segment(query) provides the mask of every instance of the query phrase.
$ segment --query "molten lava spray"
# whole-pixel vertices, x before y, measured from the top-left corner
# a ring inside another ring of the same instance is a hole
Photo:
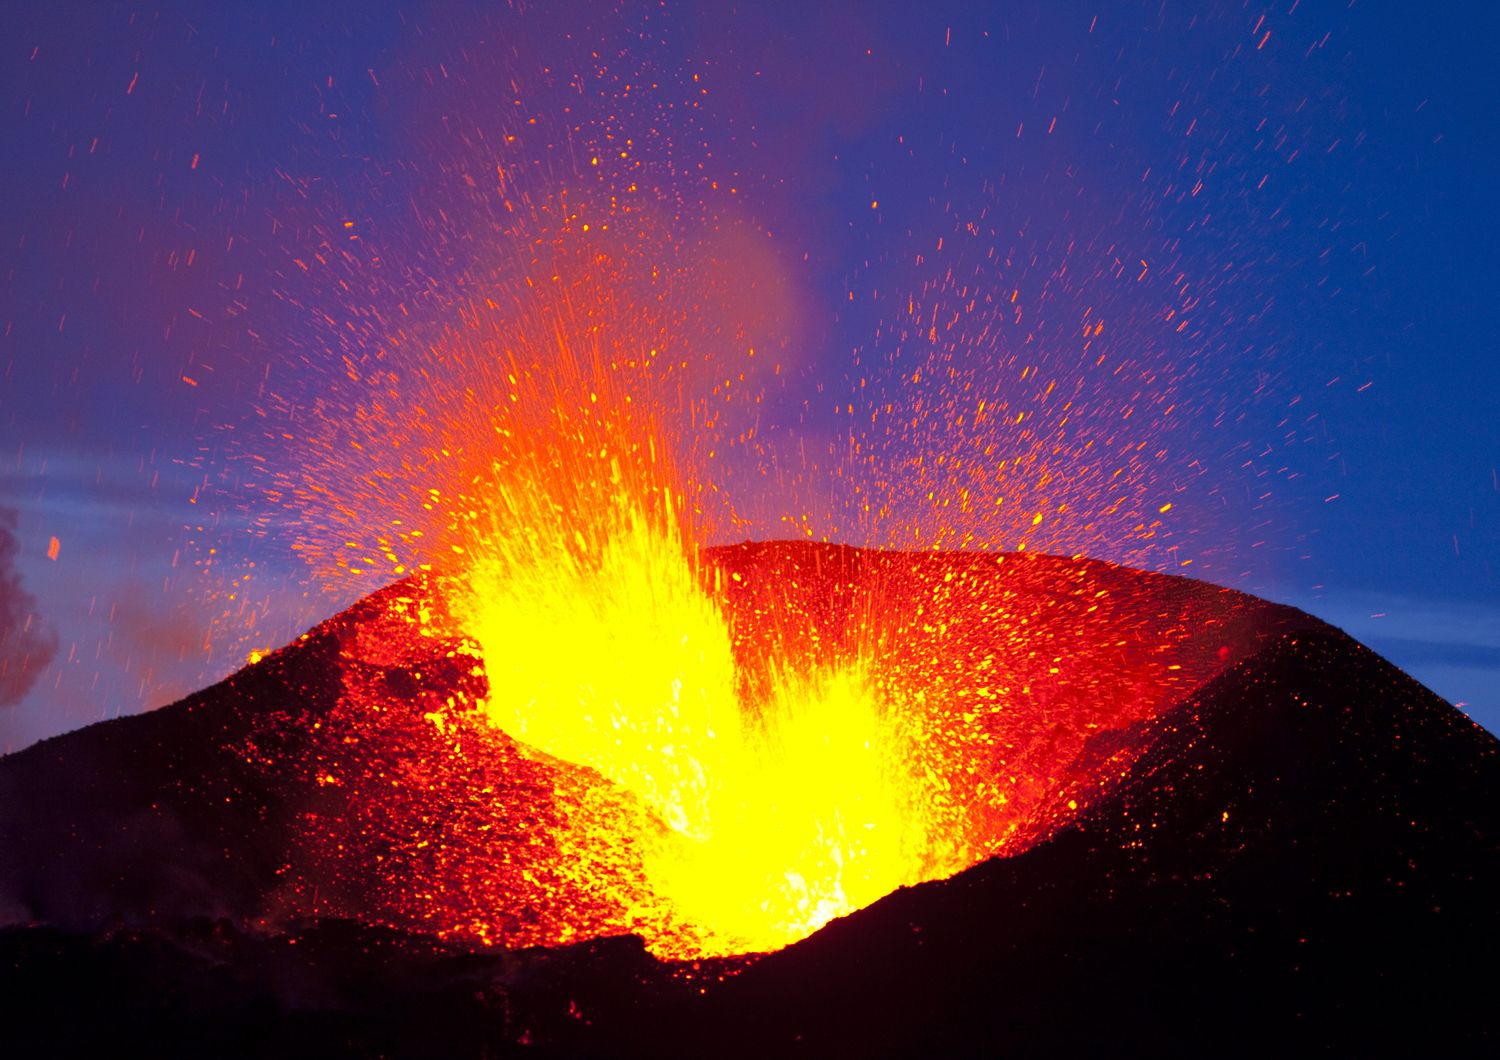
[[[1092,736],[1136,722],[1220,665],[1232,610],[1190,599],[1116,600],[1105,578],[998,551],[1150,542],[1162,525],[1144,447],[1124,434],[1134,403],[1115,421],[1010,354],[1020,380],[987,397],[984,381],[927,367],[885,381],[893,396],[778,486],[800,501],[847,474],[849,489],[779,515],[801,538],[852,536],[919,549],[959,543],[973,552],[716,551],[705,547],[746,525],[738,507],[775,508],[757,476],[786,467],[784,446],[759,437],[763,400],[782,373],[742,323],[750,283],[713,246],[762,253],[746,228],[724,219],[666,220],[658,199],[609,192],[529,197],[510,189],[501,166],[502,240],[517,260],[466,274],[435,311],[413,311],[405,296],[349,353],[296,441],[301,456],[269,495],[303,513],[299,549],[319,574],[402,582],[377,636],[362,634],[349,655],[344,699],[309,767],[320,792],[305,815],[305,853],[287,873],[287,913],[340,911],[467,940],[529,946],[634,931],[660,956],[686,958],[777,949],[903,885],[949,875],[993,854],[1022,849],[1071,816],[1114,759],[1083,756]],[[420,685],[434,672],[470,674],[445,693],[392,690],[395,669]],[[890,457],[896,438],[910,436],[921,451]],[[279,418],[308,420],[288,398]],[[1189,629],[1187,614],[1218,616]],[[701,246],[683,230],[712,231]]]
[[[859,662],[767,674],[767,691],[751,700],[739,673],[729,619],[703,585],[673,521],[665,491],[660,519],[623,491],[616,498],[614,536],[590,542],[579,537],[517,557],[512,538],[474,561],[456,606],[481,652],[490,690],[482,709],[491,723],[545,755],[593,768],[643,801],[668,827],[644,853],[652,890],[679,916],[702,927],[710,952],[776,949],[920,876],[925,851],[920,788],[905,767],[914,759],[907,734],[885,709]]]
[[[676,476],[658,411],[620,381],[594,328],[569,326],[555,332],[545,377],[511,364],[490,447],[476,446],[464,468],[462,492],[431,491],[454,562],[440,580],[458,625],[477,647],[489,687],[480,709],[489,723],[541,755],[590,768],[640,800],[666,828],[641,838],[645,874],[655,899],[692,927],[702,953],[776,949],[922,875],[927,849],[911,731],[880,701],[863,657],[793,666],[778,646],[753,678],[737,658],[736,633],[701,564],[684,501],[689,491]],[[760,628],[738,631],[759,641],[801,634],[763,615]]]

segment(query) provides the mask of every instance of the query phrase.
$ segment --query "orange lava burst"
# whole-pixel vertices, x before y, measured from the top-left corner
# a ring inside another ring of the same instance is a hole
[[[1234,657],[1253,639],[1238,595],[1164,577],[1147,597],[1113,586],[1106,567],[1017,554],[865,552],[803,543],[700,551],[691,532],[690,488],[680,485],[653,410],[606,368],[599,329],[555,329],[549,372],[532,372],[498,354],[506,399],[486,404],[471,390],[467,416],[452,408],[421,518],[404,511],[381,544],[387,564],[435,570],[388,593],[347,652],[344,699],[309,767],[321,792],[304,823],[306,850],[288,876],[287,912],[341,912],[458,938],[517,946],[636,932],[658,956],[688,959],[777,949],[901,886],[950,875],[988,856],[1024,848],[1073,815],[1094,788],[1120,773],[1130,748],[1096,739],[1151,715]],[[425,544],[446,559],[429,565],[402,556]]]
[[[527,241],[524,283],[473,284],[445,326],[402,325],[372,354],[342,360],[356,399],[328,404],[302,477],[282,483],[272,499],[295,501],[311,528],[299,546],[316,570],[401,583],[380,596],[345,648],[345,690],[338,711],[318,724],[300,852],[285,869],[284,913],[348,915],[470,941],[526,947],[636,932],[658,956],[688,959],[777,949],[901,886],[950,875],[993,854],[1021,851],[1068,819],[1136,753],[1125,733],[1254,645],[1256,620],[1237,595],[1160,577],[1145,596],[1104,566],[1015,553],[864,552],[808,543],[705,550],[708,529],[737,525],[721,479],[704,471],[739,423],[738,443],[752,451],[758,387],[742,330],[703,323],[738,296],[731,271],[663,265],[689,256],[629,209],[598,210],[611,224],[583,225],[584,207],[558,198],[556,226]],[[1149,539],[1160,524],[1142,519],[1149,484],[1129,462],[1093,464],[1071,403],[1049,418],[981,404],[949,449],[913,474],[941,525],[881,530],[891,543],[1037,549],[1072,527],[1088,542],[1104,533],[1089,504]],[[846,499],[861,520],[891,518],[865,494]],[[959,483],[954,504],[932,487],[941,474]],[[736,368],[714,350],[743,350]],[[1039,409],[1054,391],[1036,384]]]
[[[900,553],[786,542],[657,557],[693,579],[660,581],[606,562],[555,571],[545,588],[524,571],[444,592],[437,578],[410,579],[374,597],[341,627],[345,695],[319,722],[302,769],[310,790],[280,903],[284,915],[343,915],[472,942],[524,947],[635,932],[657,956],[683,959],[776,949],[902,885],[947,876],[990,856],[1019,853],[1054,832],[1126,772],[1140,751],[1137,726],[1260,646],[1272,631],[1261,606],[1227,589],[1090,562],[1026,554]]]
[[[543,755],[591,768],[637,799],[666,828],[646,831],[640,853],[646,886],[668,916],[689,924],[695,952],[720,953],[775,949],[900,886],[923,878],[932,847],[925,830],[923,778],[915,770],[918,732],[877,694],[865,656],[791,664],[777,644],[751,681],[735,657],[735,634],[719,594],[706,593],[675,524],[666,486],[656,513],[621,488],[597,515],[612,523],[608,535],[555,526],[536,536],[496,538],[476,555],[454,597],[462,625],[477,645],[490,688],[480,710],[489,723]],[[678,953],[681,941],[653,940],[661,953]],[[535,487],[519,491],[529,499],[546,495]],[[533,506],[530,526],[547,516]]]

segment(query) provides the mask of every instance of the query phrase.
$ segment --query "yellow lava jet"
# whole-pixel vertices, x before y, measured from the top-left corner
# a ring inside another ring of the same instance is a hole
[[[493,483],[489,516],[471,546],[455,609],[481,654],[491,690],[483,709],[490,723],[546,756],[590,767],[638,797],[667,827],[642,850],[648,881],[656,897],[703,936],[705,953],[776,949],[916,878],[923,861],[920,801],[910,786],[902,737],[858,662],[798,672],[781,668],[769,675],[771,693],[751,702],[729,621],[706,587],[680,528],[670,487],[643,485],[613,457],[597,482],[604,495],[587,511],[562,506],[543,480]],[[599,448],[592,459],[566,464],[574,475],[594,473]]]

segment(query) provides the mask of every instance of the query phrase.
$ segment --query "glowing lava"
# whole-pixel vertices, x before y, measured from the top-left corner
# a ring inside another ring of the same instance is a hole
[[[664,826],[638,837],[649,899],[689,926],[703,953],[774,949],[922,875],[927,853],[921,786],[909,770],[912,734],[876,692],[865,658],[789,665],[786,650],[774,646],[758,675],[736,652],[736,634],[718,596],[706,585],[678,510],[682,495],[653,434],[634,434],[630,400],[597,376],[586,393],[552,404],[544,421],[507,434],[528,446],[479,468],[451,509],[463,513],[452,549],[462,560],[443,582],[459,627],[476,645],[490,689],[481,706],[486,721],[539,755],[592,769],[635,798]]]
[[[746,368],[684,351],[738,332],[700,323],[722,292],[701,290],[641,217],[621,212],[618,234],[560,229],[527,244],[533,277],[469,299],[442,328],[402,330],[362,361],[344,360],[356,394],[284,488],[310,525],[300,549],[318,571],[405,579],[353,630],[338,711],[320,723],[306,767],[313,784],[278,904],[283,915],[345,915],[472,941],[524,947],[636,932],[656,955],[683,959],[777,949],[903,885],[950,875],[992,855],[1023,850],[1068,820],[1137,753],[1127,733],[1254,645],[1259,634],[1240,596],[1163,577],[1142,594],[1101,567],[1031,555],[1051,538],[976,537],[943,523],[929,541],[1029,548],[1025,554],[857,551],[808,543],[706,550],[706,539],[738,525],[713,461],[733,419],[759,402]],[[1010,511],[1023,498],[1027,533],[1100,533],[1095,507],[1149,541],[1161,524],[1139,516],[1149,486],[1126,461],[1098,482],[1019,460],[1043,449],[1068,459],[1054,434],[1019,435],[991,478],[966,480],[962,510]],[[1012,480],[1033,466],[1043,467],[1031,494]],[[922,540],[921,528],[901,527],[887,539]],[[889,517],[860,497],[865,517]]]
[[[559,549],[546,564],[478,562],[468,575],[464,626],[480,647],[490,691],[482,710],[492,725],[548,756],[590,767],[636,796],[668,826],[643,850],[648,885],[677,915],[701,928],[708,951],[772,950],[920,876],[926,849],[919,785],[906,769],[914,750],[859,664],[769,674],[769,692],[750,700],[735,657],[733,633],[720,605],[705,592],[679,542],[652,530],[649,518],[634,510],[619,535],[588,549]]]
[[[427,530],[406,525],[405,540],[442,540],[451,562],[382,596],[382,609],[356,624],[345,672],[345,694],[309,764],[320,790],[304,820],[305,848],[288,872],[285,912],[337,912],[477,941],[523,946],[634,932],[660,957],[693,958],[777,949],[903,885],[951,875],[987,856],[1023,849],[1071,818],[1092,792],[1122,773],[1137,748],[1094,738],[1123,733],[1256,644],[1255,618],[1237,594],[1164,577],[1144,592],[1111,581],[1110,568],[1022,554],[872,552],[793,543],[700,552],[684,524],[686,505],[648,414],[599,374],[577,391],[526,402],[481,425],[507,444],[446,450],[462,473],[448,490],[431,489]]]

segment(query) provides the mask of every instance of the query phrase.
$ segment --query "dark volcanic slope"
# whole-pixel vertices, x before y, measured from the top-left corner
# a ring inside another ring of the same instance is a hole
[[[769,1050],[801,1041],[814,1053],[842,1050],[917,1054],[991,1044],[1006,1051],[1228,1053],[1329,1051],[1347,1056],[1479,1046],[1493,1036],[1500,893],[1500,760],[1495,739],[1366,649],[1333,631],[1289,635],[1149,726],[1162,737],[1125,785],[1095,806],[1079,826],[1015,858],[992,860],[953,879],[904,891],[755,966],[714,1000],[726,1015],[770,1008],[781,1014],[774,1024],[750,1023]],[[848,1018],[850,998],[859,998],[860,1019]]]
[[[92,727],[0,761],[0,901],[33,925],[0,933],[0,1045],[55,1051],[113,1048],[135,1037],[169,1053],[492,1055],[526,1041],[563,1053],[700,1055],[1005,1053],[1354,1054],[1396,1050],[1491,1052],[1500,884],[1500,760],[1495,739],[1361,646],[1305,617],[1269,607],[1241,623],[1231,666],[1139,723],[1101,732],[1078,756],[1081,773],[1127,746],[1145,750],[1126,776],[1101,787],[1072,825],[1016,856],[989,860],[952,879],[903,890],[790,948],[742,967],[660,965],[630,938],[548,950],[463,952],[408,933],[327,920],[257,930],[286,865],[287,834],[311,791],[262,763],[292,756],[340,695],[356,631],[378,608],[321,627],[297,646],[172,709]],[[1095,570],[1146,596],[1196,583]],[[1066,560],[1026,567],[1038,594],[1067,574]],[[460,682],[428,664],[426,682]]]

